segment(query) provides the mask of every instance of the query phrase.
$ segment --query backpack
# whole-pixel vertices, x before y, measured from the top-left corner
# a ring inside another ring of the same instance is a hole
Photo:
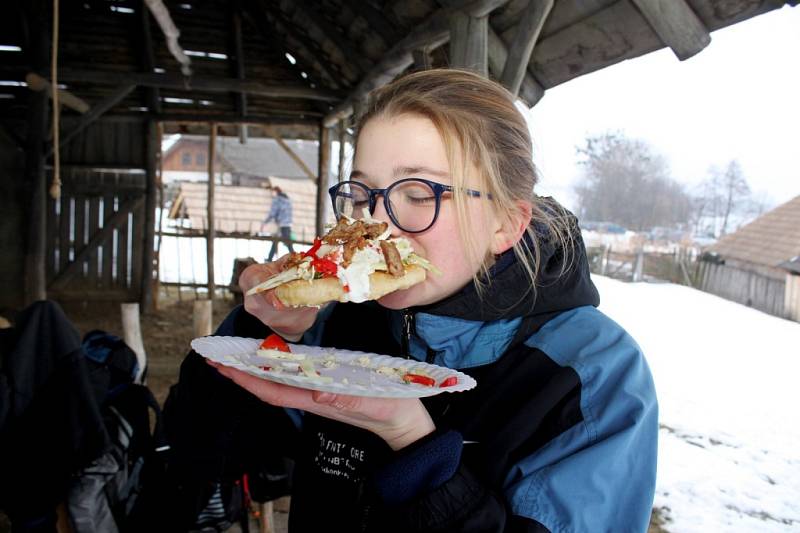
[[[148,520],[158,520],[147,510],[159,499],[149,493],[158,491],[165,474],[165,454],[168,448],[164,434],[161,411],[152,393],[146,386],[133,383],[138,369],[135,353],[118,337],[95,329],[82,339],[89,370],[89,380],[98,402],[110,443],[105,452],[75,476],[68,494],[67,505],[74,530],[78,533],[99,531],[110,532],[141,530]],[[151,412],[156,426],[151,430]]]

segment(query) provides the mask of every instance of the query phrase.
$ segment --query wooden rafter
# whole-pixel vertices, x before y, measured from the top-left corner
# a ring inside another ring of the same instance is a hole
[[[139,4],[140,22],[142,49],[141,59],[145,72],[152,73],[155,67],[155,56],[151,24],[150,20],[151,16],[150,10],[146,8],[144,0]],[[145,89],[147,104],[148,108],[155,113],[160,113],[161,109],[160,90],[156,87],[148,87]]]
[[[531,0],[521,18],[515,31],[515,35],[510,47],[500,80],[514,95],[518,94],[526,73],[535,44],[547,18],[553,6],[554,0]]]
[[[226,92],[241,92],[275,98],[291,98],[328,101],[339,101],[341,97],[337,94],[323,89],[314,89],[304,86],[290,86],[283,84],[269,85],[253,80],[243,80],[228,78],[185,77],[178,75],[169,74],[101,71],[69,69],[61,69],[59,73],[59,80],[75,82],[89,82],[99,84],[130,84],[149,87],[155,87],[189,91]]]
[[[357,66],[360,74],[368,71],[372,66],[371,62],[353,45],[345,34],[328,21],[322,14],[313,7],[311,3],[304,0],[293,0],[289,3],[294,6],[294,14],[303,17],[330,42],[334,48],[338,49],[346,63]]]
[[[309,40],[305,39],[298,34],[289,23],[285,21],[282,12],[276,13],[261,0],[246,0],[244,5],[246,14],[251,20],[253,26],[259,31],[266,41],[270,43],[278,50],[284,49],[293,55],[302,67],[327,86],[334,90],[338,89],[342,86],[340,73],[329,70],[327,62],[319,60],[324,55],[322,51],[309,46]],[[281,42],[275,37],[276,33],[284,37],[285,42]]]
[[[680,60],[684,60],[703,50],[711,41],[710,33],[702,22],[685,0],[632,0],[656,33],[666,45],[670,47]]]
[[[461,11],[455,11],[450,18],[450,58],[451,66],[458,68],[466,68],[480,73],[484,76],[488,76],[488,15],[475,17]]]
[[[498,34],[494,31],[490,25],[488,33],[488,57],[489,69],[495,78],[500,79],[504,68],[507,62],[508,52],[506,44]],[[529,106],[533,106],[541,99],[544,94],[544,89],[529,71],[524,73],[522,83],[518,94]]]
[[[102,101],[93,106],[89,112],[82,116],[77,125],[69,132],[60,139],[59,146],[62,148],[78,135],[82,131],[109,110],[120,102],[126,97],[135,89],[136,85],[132,84],[121,84],[118,88]],[[47,158],[53,154],[55,147],[51,146],[47,153]]]
[[[414,28],[408,35],[386,52],[381,60],[363,77],[361,81],[346,99],[334,108],[325,118],[324,123],[325,127],[331,127],[343,118],[352,114],[354,103],[362,99],[372,90],[385,84],[413,63],[412,51],[427,46],[434,48],[449,41],[449,21],[452,14],[458,10],[476,17],[488,15],[492,10],[504,4],[505,0],[473,0],[466,2],[453,2],[451,7],[438,9],[426,20]]]

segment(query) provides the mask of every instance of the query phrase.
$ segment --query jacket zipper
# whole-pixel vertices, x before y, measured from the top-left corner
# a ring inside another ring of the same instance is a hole
[[[410,348],[410,341],[414,328],[414,314],[407,309],[403,309],[403,322],[401,338],[401,346],[402,356],[407,359],[411,359]]]

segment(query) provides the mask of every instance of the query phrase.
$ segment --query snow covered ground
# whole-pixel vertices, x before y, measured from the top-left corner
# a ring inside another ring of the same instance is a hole
[[[672,533],[707,532],[777,532],[800,531],[800,362],[800,323],[790,322],[690,288],[671,284],[627,283],[593,275],[601,295],[600,309],[624,327],[638,341],[648,360],[655,380],[660,406],[660,434],[657,491],[655,505],[668,521],[665,528]]]

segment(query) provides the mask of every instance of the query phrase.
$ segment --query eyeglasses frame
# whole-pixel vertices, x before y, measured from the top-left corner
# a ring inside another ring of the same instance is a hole
[[[413,177],[399,180],[393,183],[388,188],[371,188],[360,182],[350,180],[339,182],[328,189],[335,216],[339,217],[336,206],[336,199],[339,189],[344,185],[354,185],[366,190],[368,194],[368,212],[373,215],[376,205],[376,199],[377,195],[382,195],[385,210],[396,227],[407,233],[423,233],[432,227],[438,219],[441,203],[442,194],[446,192],[453,192],[457,190],[473,197],[485,197],[491,199],[491,194],[469,189],[457,189],[452,186],[446,185],[422,178]],[[400,184],[412,181],[425,183],[433,190],[435,197],[435,211],[434,216],[430,224],[421,230],[408,230],[399,224],[387,198],[393,189]]]

